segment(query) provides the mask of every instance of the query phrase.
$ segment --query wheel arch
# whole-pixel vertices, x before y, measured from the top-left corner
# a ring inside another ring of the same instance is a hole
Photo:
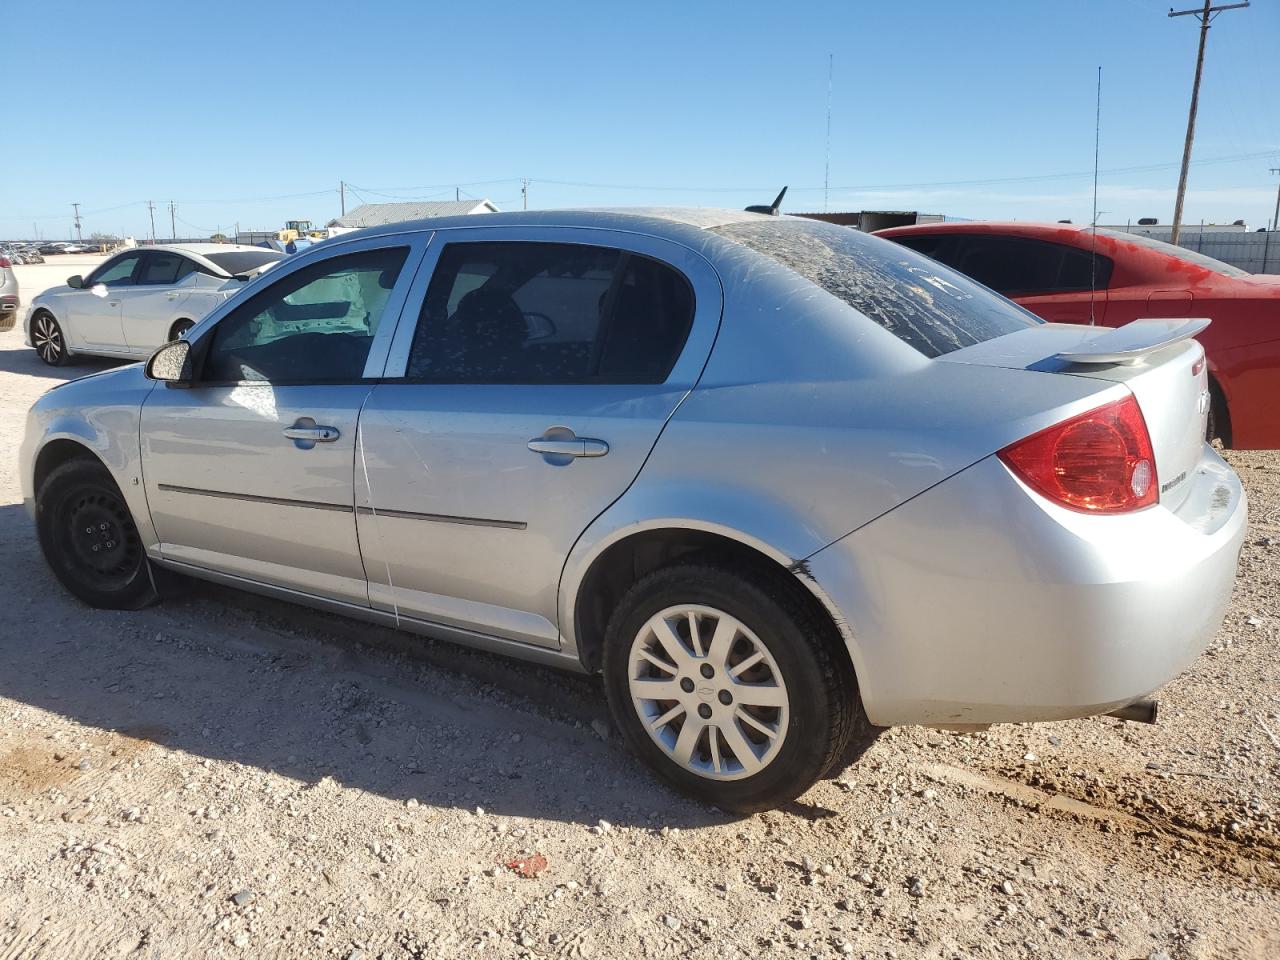
[[[825,624],[831,625],[830,639],[841,647],[856,678],[859,674],[860,657],[850,629],[803,561],[795,561],[768,543],[738,530],[709,522],[680,519],[653,519],[617,530],[593,549],[570,578],[562,578],[561,614],[562,632],[587,671],[595,674],[600,668],[604,633],[608,618],[624,591],[646,574],[686,557],[699,556],[712,558],[730,568],[749,567],[786,585]]]
[[[1211,365],[1207,377],[1211,408],[1214,414],[1214,432],[1216,436],[1221,438],[1225,449],[1233,448],[1232,424],[1229,398],[1218,370]]]
[[[37,454],[33,468],[33,489],[37,494],[48,475],[55,469],[65,463],[77,458],[94,460],[109,470],[110,468],[98,453],[94,450],[80,436],[75,438],[63,436],[54,438],[43,445]]]
[[[28,341],[32,341],[27,345],[34,345],[32,333],[32,326],[39,315],[46,314],[56,322],[62,334],[63,346],[66,356],[71,357],[77,355],[71,346],[71,341],[67,323],[64,317],[47,301],[31,304],[27,314],[25,334]]]

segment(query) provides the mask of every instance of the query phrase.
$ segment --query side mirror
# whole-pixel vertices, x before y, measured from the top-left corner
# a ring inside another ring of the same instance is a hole
[[[75,275],[68,277],[67,282],[68,286],[75,289],[79,289],[83,287],[83,279],[82,275]]]
[[[147,362],[145,374],[149,379],[165,383],[172,386],[189,386],[193,378],[191,367],[190,353],[191,343],[185,340],[179,339],[168,343],[158,349]]]

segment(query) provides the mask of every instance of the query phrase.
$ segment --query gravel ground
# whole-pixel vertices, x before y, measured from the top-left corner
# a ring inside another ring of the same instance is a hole
[[[1154,728],[1105,719],[1001,727],[963,736],[912,728],[886,732],[857,765],[783,810],[739,820],[681,799],[648,778],[611,733],[599,684],[207,586],[137,614],[90,611],[66,596],[46,570],[20,500],[12,455],[0,463],[0,960],[210,957],[446,958],[451,957],[952,957],[1245,958],[1280,957],[1280,453],[1230,454],[1250,493],[1253,517],[1233,601],[1220,635],[1190,671],[1161,692],[1162,722]],[[41,367],[16,331],[0,335],[0,447],[16,451],[27,406],[52,382],[106,366],[92,361],[60,372]],[[67,257],[19,272],[25,297],[84,264]]]

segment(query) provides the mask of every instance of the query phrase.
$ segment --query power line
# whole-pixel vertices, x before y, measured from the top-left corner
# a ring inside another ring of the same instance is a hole
[[[1207,37],[1211,22],[1218,15],[1226,10],[1246,8],[1250,5],[1249,0],[1217,6],[1212,6],[1212,0],[1204,0],[1203,8],[1199,10],[1169,11],[1169,18],[1193,15],[1200,21],[1200,31],[1198,51],[1183,154],[1175,204],[1170,242],[1176,246],[1179,242],[1187,179],[1192,149]]]

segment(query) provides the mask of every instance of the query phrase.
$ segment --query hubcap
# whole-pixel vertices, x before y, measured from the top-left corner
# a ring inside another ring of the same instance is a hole
[[[779,667],[765,644],[739,620],[724,612],[702,605],[680,605],[660,611],[645,624],[632,642],[628,678],[633,704],[648,734],[667,755],[685,769],[707,779],[734,780],[756,775],[772,762],[785,739],[789,718],[789,698]]]
[[[45,362],[52,363],[56,361],[62,352],[61,334],[56,322],[49,317],[43,315],[36,319],[33,329],[33,342],[37,351]]]
[[[106,585],[122,577],[127,579],[135,570],[141,555],[140,539],[127,509],[117,497],[100,490],[90,489],[79,492],[68,504],[64,528],[64,542],[73,563],[100,584]]]

